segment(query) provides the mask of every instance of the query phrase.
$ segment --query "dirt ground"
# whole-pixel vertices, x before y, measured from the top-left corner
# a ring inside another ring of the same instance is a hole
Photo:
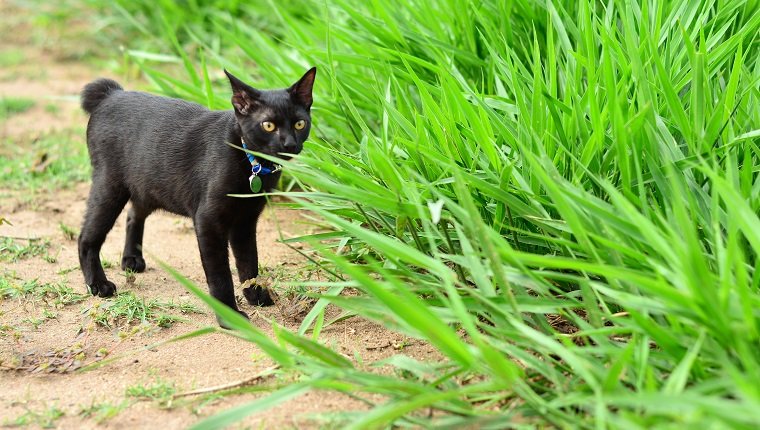
[[[121,214],[102,251],[103,260],[115,263],[106,272],[121,293],[132,292],[140,299],[193,304],[205,312],[180,315],[187,320],[165,328],[137,325],[106,327],[94,324],[92,310],[106,306],[114,300],[89,297],[80,302],[56,308],[28,298],[0,299],[0,427],[16,424],[36,427],[48,424],[56,428],[184,428],[206,417],[266,394],[244,393],[221,397],[193,396],[168,403],[128,395],[128,389],[170,386],[177,392],[237,382],[270,367],[273,363],[251,344],[220,332],[150,348],[146,347],[216,323],[214,315],[147,256],[148,270],[130,280],[118,267],[124,240],[125,214]],[[99,69],[55,56],[48,48],[21,36],[0,41],[0,52],[23,52],[24,60],[0,70],[0,96],[28,97],[39,101],[33,109],[0,122],[0,156],[9,153],[7,145],[30,145],[39,136],[64,131],[82,132],[87,119],[78,106],[77,94],[85,83],[97,77],[111,75],[107,69]],[[31,199],[27,191],[0,188],[0,214],[13,224],[0,226],[0,237],[33,238],[50,241],[47,254],[0,264],[0,274],[15,282],[61,283],[81,293],[86,291],[78,265],[76,240],[63,233],[61,224],[80,229],[89,183],[78,183],[64,189],[34,194]],[[260,262],[273,276],[302,282],[319,276],[298,253],[278,241],[311,229],[301,212],[270,206],[261,219],[258,229]],[[321,340],[351,357],[361,356],[365,363],[388,357],[403,349],[404,354],[421,359],[433,356],[433,348],[356,317],[325,328]],[[205,289],[205,281],[190,220],[158,212],[147,220],[144,248],[156,256]],[[236,427],[267,428],[330,428],[330,423],[319,418],[323,412],[361,410],[367,406],[347,396],[328,392],[310,392],[264,413],[252,416]],[[269,319],[295,329],[304,313],[290,302],[283,301],[277,306],[256,309],[244,303],[241,308],[251,316],[251,323],[271,333]],[[94,370],[82,371],[75,368],[104,358],[122,357]],[[275,375],[257,382],[264,388],[289,382]],[[0,0],[0,15],[9,16],[9,4]],[[99,411],[112,407],[114,416],[97,415]],[[5,23],[15,29],[29,29],[19,22]],[[337,316],[337,310],[329,308],[329,315]],[[57,418],[45,421],[46,414]]]

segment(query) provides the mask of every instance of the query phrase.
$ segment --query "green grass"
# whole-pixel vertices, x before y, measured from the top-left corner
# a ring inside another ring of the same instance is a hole
[[[5,419],[3,423],[4,426],[13,427],[26,427],[32,425],[44,428],[56,428],[56,421],[66,415],[65,412],[53,404],[45,409],[37,411],[29,409],[24,413],[13,419]]]
[[[23,49],[17,48],[11,48],[7,49],[3,49],[0,53],[0,66],[9,68],[21,64],[25,61],[26,57]]]
[[[176,388],[174,384],[156,377],[154,382],[147,384],[137,384],[126,387],[125,396],[141,400],[147,400],[155,402],[163,408],[171,408],[173,397],[176,392]]]
[[[98,424],[104,423],[113,418],[130,406],[130,402],[125,400],[117,404],[107,402],[97,403],[94,402],[85,407],[81,407],[78,415],[84,418],[90,418]]]
[[[57,132],[45,135],[29,144],[25,143],[21,145],[7,138],[0,149],[0,187],[17,190],[24,190],[28,196],[32,196],[39,192],[47,192],[58,189],[69,187],[75,183],[89,180],[90,174],[90,165],[86,145],[84,141],[85,132],[80,128]]]
[[[284,166],[303,191],[288,193],[299,206],[319,215],[330,232],[299,238],[320,251],[324,268],[336,275],[335,281],[318,283],[327,290],[295,333],[275,325],[275,340],[186,283],[236,329],[236,335],[256,344],[287,372],[301,375],[300,380],[256,401],[202,421],[196,428],[217,428],[312,390],[337,390],[368,401],[371,411],[356,415],[348,428],[412,427],[507,427],[511,421],[527,428],[756,428],[760,423],[760,273],[756,272],[760,241],[760,140],[760,48],[760,14],[757,0],[589,2],[468,1],[337,2],[194,3],[185,9],[168,3],[114,2],[115,27],[139,36],[139,45],[126,47],[159,92],[190,99],[215,108],[229,109],[229,91],[220,70],[224,68],[262,88],[287,86],[312,64],[318,66],[312,137],[304,153]],[[443,361],[425,363],[400,354],[380,364],[397,370],[392,376],[365,370],[318,341],[328,302],[435,346]],[[167,61],[183,66],[184,76],[165,72]],[[340,296],[347,285],[361,292],[360,296]]]
[[[62,234],[66,240],[71,241],[75,241],[79,235],[78,229],[72,227],[67,225],[62,222],[59,222],[59,228]]]
[[[51,245],[49,239],[35,238],[24,239],[18,238],[4,237],[0,237],[0,261],[9,262],[14,262],[39,256],[44,258],[48,256],[48,252]]]
[[[34,100],[26,98],[6,97],[2,97],[0,100],[0,122],[4,121],[16,114],[22,113],[32,108],[35,104]]]
[[[58,116],[60,114],[61,110],[60,106],[57,104],[52,102],[48,102],[50,103],[45,104],[44,108],[45,112]]]
[[[87,299],[90,295],[76,292],[63,282],[49,283],[41,283],[37,279],[31,280],[20,280],[8,274],[5,274],[0,277],[0,300],[12,299],[14,300],[23,299],[43,302],[55,308],[59,308],[69,305],[79,303]],[[47,314],[48,310],[43,310],[43,316],[50,319],[51,315]]]
[[[184,302],[178,303],[156,299],[146,300],[137,296],[131,290],[117,294],[114,298],[100,302],[86,311],[95,324],[108,328],[126,328],[137,324],[165,328],[171,327],[176,322],[184,320],[180,316],[167,312],[176,311],[182,314],[199,313],[204,313],[193,304]]]

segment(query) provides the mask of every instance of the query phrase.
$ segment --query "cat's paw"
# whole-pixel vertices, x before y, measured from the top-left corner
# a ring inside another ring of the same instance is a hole
[[[243,294],[249,304],[255,306],[270,306],[275,305],[268,288],[257,286],[252,286],[243,289]]]
[[[141,256],[124,256],[121,262],[121,266],[122,270],[129,270],[133,272],[139,273],[144,272],[146,268],[146,264],[144,258]]]
[[[88,289],[93,296],[106,297],[112,297],[116,292],[116,288],[115,284],[107,280],[103,281],[99,281],[87,286]]]
[[[216,316],[217,321],[220,326],[221,327],[225,329],[232,329],[232,327],[228,325],[225,321],[221,319],[219,315]],[[236,310],[239,314],[243,316],[246,320],[250,320],[249,316],[244,312],[239,310]]]

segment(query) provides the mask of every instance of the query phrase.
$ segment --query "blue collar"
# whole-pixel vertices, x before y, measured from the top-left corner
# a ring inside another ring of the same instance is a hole
[[[252,175],[255,176],[265,175],[276,172],[281,170],[281,166],[279,165],[272,169],[264,166],[256,160],[255,156],[249,152],[245,152],[252,167]],[[248,149],[245,142],[242,136],[240,138],[242,146],[245,150],[249,150]]]

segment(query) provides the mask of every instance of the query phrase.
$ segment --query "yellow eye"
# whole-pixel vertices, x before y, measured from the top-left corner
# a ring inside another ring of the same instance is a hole
[[[296,130],[300,130],[304,129],[306,125],[306,121],[304,120],[300,120],[296,122],[294,126]]]
[[[273,132],[276,128],[275,124],[269,121],[265,121],[261,123],[262,128],[266,131],[269,132]]]

